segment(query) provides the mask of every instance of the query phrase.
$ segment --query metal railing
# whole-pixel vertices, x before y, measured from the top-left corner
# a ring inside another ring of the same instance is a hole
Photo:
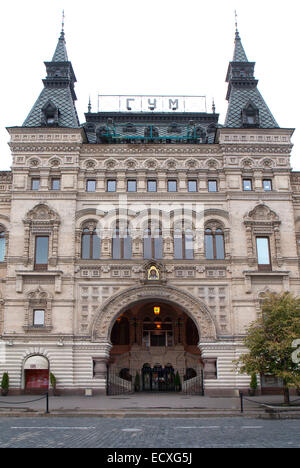
[[[22,401],[14,402],[9,400],[7,401],[0,400],[0,405],[4,404],[9,406],[0,406],[0,408],[9,409],[15,409],[15,405],[17,405],[17,408],[19,407],[18,405],[27,404],[43,400],[45,399],[45,406],[46,406],[45,410],[45,414],[50,414],[49,407],[49,395],[48,391],[47,393],[41,396],[40,398],[32,400],[26,401]]]
[[[295,400],[291,400],[289,405],[287,406],[275,405],[277,404],[271,403],[261,402],[256,400],[247,398],[243,393],[244,392],[240,392],[239,396],[240,400],[240,411],[243,415],[245,408],[245,401],[256,404],[264,408],[265,409],[270,409],[270,410],[275,408],[284,410],[286,408],[292,408],[295,403],[300,402],[300,398],[299,398]]]

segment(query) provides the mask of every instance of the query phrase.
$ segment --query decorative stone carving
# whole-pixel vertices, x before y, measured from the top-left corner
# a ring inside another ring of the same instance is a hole
[[[61,160],[57,158],[53,158],[55,159],[51,159],[50,162],[50,166],[54,168],[57,168],[61,166]]]
[[[96,167],[96,162],[93,160],[89,160],[85,162],[85,167],[88,169],[95,169]]]
[[[37,167],[40,165],[40,161],[38,159],[34,158],[35,159],[30,159],[29,162],[30,167],[36,168]]]
[[[158,167],[158,163],[157,160],[153,159],[149,159],[145,161],[144,166],[149,169],[153,169],[153,170],[157,168]]]

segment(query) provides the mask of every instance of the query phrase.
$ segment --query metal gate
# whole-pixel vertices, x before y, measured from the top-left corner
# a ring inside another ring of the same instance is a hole
[[[107,396],[130,394],[141,392],[155,392],[159,393],[168,392],[181,392],[187,395],[195,395],[204,396],[203,374],[202,370],[197,373],[193,370],[189,369],[175,369],[171,366],[161,367],[163,366],[154,366],[152,369],[149,365],[145,365],[142,369],[134,370],[126,368],[119,369],[117,368],[109,368],[107,374]]]
[[[186,395],[195,395],[204,396],[204,377],[203,370],[201,370],[198,374],[192,377],[190,377],[187,375],[185,380],[184,380],[182,388],[182,392]]]
[[[131,375],[129,369],[121,369],[111,368],[113,369],[108,368],[107,375],[107,395],[111,396],[116,395],[129,394],[134,393],[134,379],[132,376],[136,374]]]

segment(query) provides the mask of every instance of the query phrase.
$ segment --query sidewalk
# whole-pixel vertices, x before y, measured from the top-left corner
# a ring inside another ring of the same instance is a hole
[[[49,412],[54,415],[65,415],[114,416],[142,416],[162,417],[168,415],[198,417],[202,415],[222,415],[235,416],[240,415],[240,401],[239,397],[223,398],[192,396],[188,396],[180,394],[148,394],[130,395],[82,397],[74,396],[49,397]],[[15,415],[27,413],[45,413],[46,407],[46,399],[34,401],[42,397],[36,396],[16,396],[0,397],[0,415]],[[245,414],[254,414],[265,413],[265,408],[258,403],[265,403],[271,405],[277,405],[283,402],[283,396],[258,396],[244,401]],[[293,413],[300,412],[300,408],[292,408]]]

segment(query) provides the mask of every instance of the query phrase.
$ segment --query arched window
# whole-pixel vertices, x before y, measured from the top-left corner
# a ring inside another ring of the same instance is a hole
[[[96,260],[100,259],[101,255],[101,240],[98,234],[96,229],[92,229],[86,228],[83,230],[82,239],[82,259],[91,259]]]
[[[205,229],[205,245],[206,259],[211,260],[221,260],[225,259],[225,255],[224,236],[222,229],[218,228],[217,229],[211,228]]]
[[[1,231],[0,234],[0,262],[4,262],[6,254],[6,233],[3,231]]]
[[[132,259],[132,239],[130,233],[129,227],[121,228],[119,222],[117,222],[112,241],[112,258],[116,260],[121,259]]]
[[[145,230],[144,235],[144,259],[162,259],[163,257],[163,245],[162,232],[160,228],[154,229],[149,228]]]
[[[190,260],[194,259],[194,246],[193,233],[191,229],[184,230],[183,228],[177,228],[174,232],[174,258],[177,259],[190,259]]]

